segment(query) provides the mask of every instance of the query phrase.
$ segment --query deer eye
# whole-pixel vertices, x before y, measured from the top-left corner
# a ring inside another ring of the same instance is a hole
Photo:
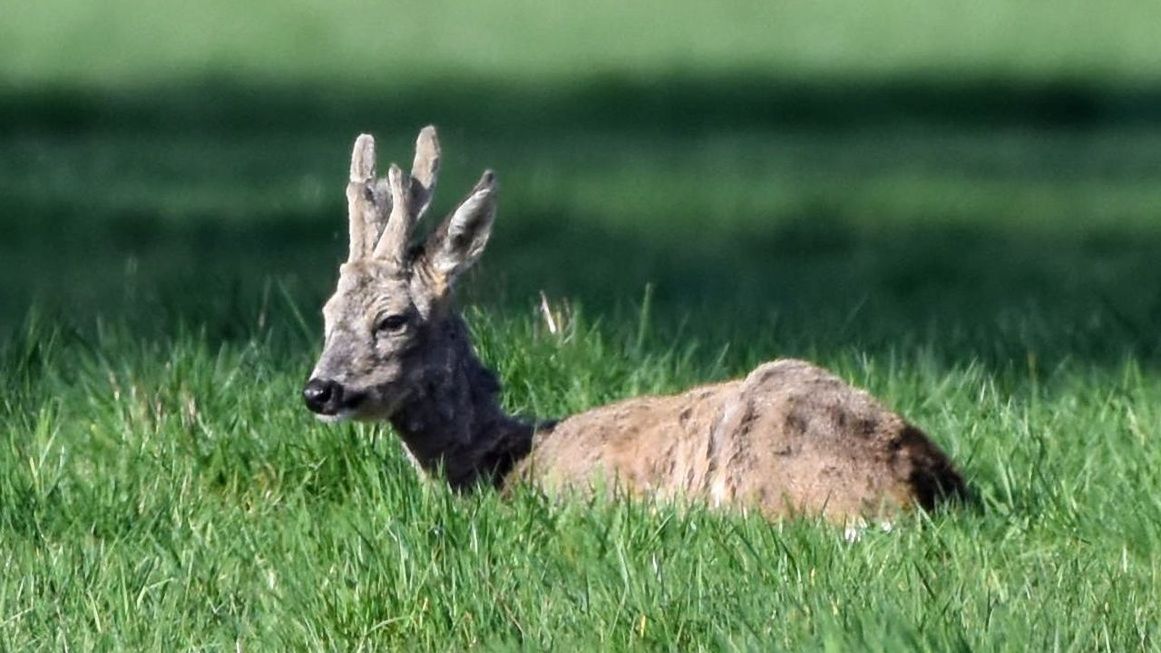
[[[378,334],[398,334],[406,328],[408,321],[407,316],[402,314],[392,314],[383,317],[378,320],[375,326],[375,332]]]

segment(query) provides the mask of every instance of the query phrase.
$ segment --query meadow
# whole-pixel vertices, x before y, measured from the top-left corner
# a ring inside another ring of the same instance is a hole
[[[798,6],[743,1],[727,11],[702,3],[409,3],[373,8],[349,1],[166,4],[57,1],[5,7],[0,29],[0,650],[14,650],[935,650],[1153,650],[1161,648],[1161,89],[1160,9],[1153,3],[973,3],[832,0]],[[315,423],[298,396],[321,342],[321,308],[346,249],[344,179],[353,136],[375,132],[382,157],[406,161],[417,128],[439,124],[446,161],[433,214],[448,211],[485,167],[496,168],[503,188],[490,249],[460,295],[481,355],[505,380],[504,405],[522,415],[559,416],[616,399],[728,378],[775,357],[807,357],[868,389],[928,431],[960,464],[979,496],[980,508],[907,516],[890,532],[868,531],[856,542],[813,520],[781,523],[647,503],[551,502],[529,490],[507,501],[489,492],[464,497],[416,477],[387,425]],[[542,292],[564,327],[551,332],[538,308]]]

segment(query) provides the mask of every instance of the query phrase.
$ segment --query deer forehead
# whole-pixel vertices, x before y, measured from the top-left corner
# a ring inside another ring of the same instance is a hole
[[[410,288],[410,281],[403,275],[375,268],[382,266],[361,266],[344,265],[335,292],[323,307],[324,318],[328,323],[347,322],[371,322],[385,313],[405,313],[413,305]]]

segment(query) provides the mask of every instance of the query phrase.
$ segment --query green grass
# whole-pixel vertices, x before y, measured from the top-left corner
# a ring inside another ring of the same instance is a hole
[[[987,73],[1023,76],[1095,75],[1155,82],[1159,66],[1155,29],[1161,10],[1149,0],[1112,0],[1098,11],[1078,0],[958,3],[949,1],[881,0],[871,3],[831,0],[807,3],[733,2],[727,7],[693,3],[595,1],[581,5],[531,0],[463,4],[445,0],[384,3],[255,0],[243,6],[223,0],[208,0],[195,6],[176,3],[143,4],[138,0],[111,0],[98,4],[52,0],[40,3],[10,3],[0,26],[0,74],[16,82],[71,82],[117,84],[193,72],[320,78],[391,85],[418,75],[443,74],[529,79],[572,78],[579,74],[647,75],[674,71],[731,72],[740,69],[774,70],[799,74],[890,75],[922,71]]]
[[[1156,4],[1000,3],[758,3],[726,13],[708,4],[558,7],[543,3],[420,4],[393,12],[345,3],[215,3],[166,8],[128,0],[108,3],[28,3],[4,9],[0,29],[0,626],[0,650],[534,649],[1158,650],[1161,579],[1161,58],[1155,44]],[[870,390],[929,431],[962,464],[984,509],[916,517],[851,543],[823,523],[783,523],[642,504],[548,503],[537,495],[457,497],[416,477],[387,427],[316,424],[297,397],[320,341],[319,311],[345,248],[343,183],[352,136],[373,130],[386,156],[402,160],[418,126],[439,123],[447,157],[436,213],[448,209],[486,165],[498,169],[504,193],[491,249],[462,294],[481,355],[504,377],[509,409],[554,417],[623,397],[735,376],[774,356],[806,356]],[[563,335],[549,334],[534,309],[541,291],[570,319]]]
[[[1153,443],[1161,383],[1132,362],[1106,369],[1071,364],[1032,375],[1023,368],[996,373],[971,363],[946,370],[925,355],[870,360],[844,353],[824,360],[884,396],[939,435],[977,481],[988,511],[913,518],[849,544],[833,529],[812,522],[771,527],[762,521],[636,505],[547,504],[531,493],[504,504],[494,494],[463,498],[416,480],[389,433],[367,426],[332,428],[312,424],[293,399],[309,355],[275,345],[273,333],[239,344],[214,346],[203,336],[179,333],[170,342],[145,344],[115,329],[87,341],[32,323],[7,349],[12,385],[4,406],[3,515],[5,647],[228,648],[237,640],[255,648],[460,647],[476,644],[568,647],[598,641],[613,646],[796,648],[800,646],[949,648],[1060,647],[1131,649],[1154,644],[1161,507],[1156,490],[1161,460]],[[508,401],[514,408],[565,412],[624,393],[673,389],[718,374],[653,344],[643,347],[579,325],[566,342],[532,330],[528,322],[474,315],[483,351],[509,379]]]

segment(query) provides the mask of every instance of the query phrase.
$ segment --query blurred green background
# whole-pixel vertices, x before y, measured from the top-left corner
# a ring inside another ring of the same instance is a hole
[[[415,130],[430,121],[441,127],[447,160],[436,209],[449,209],[483,167],[498,169],[504,191],[496,236],[466,299],[486,306],[530,313],[540,290],[615,324],[634,315],[650,283],[657,327],[714,345],[777,332],[781,354],[849,347],[863,352],[938,343],[936,355],[1001,363],[1028,355],[1116,360],[1127,354],[1156,360],[1161,322],[1161,59],[1156,33],[1161,7],[1155,3],[944,2],[688,3],[501,3],[213,2],[189,4],[122,1],[5,3],[0,32],[0,326],[11,330],[32,306],[83,332],[101,317],[125,321],[142,337],[163,336],[184,323],[225,339],[251,334],[260,315],[281,323],[296,305],[312,324],[345,248],[343,183],[351,139],[362,130],[379,136],[381,157],[408,160]]]

